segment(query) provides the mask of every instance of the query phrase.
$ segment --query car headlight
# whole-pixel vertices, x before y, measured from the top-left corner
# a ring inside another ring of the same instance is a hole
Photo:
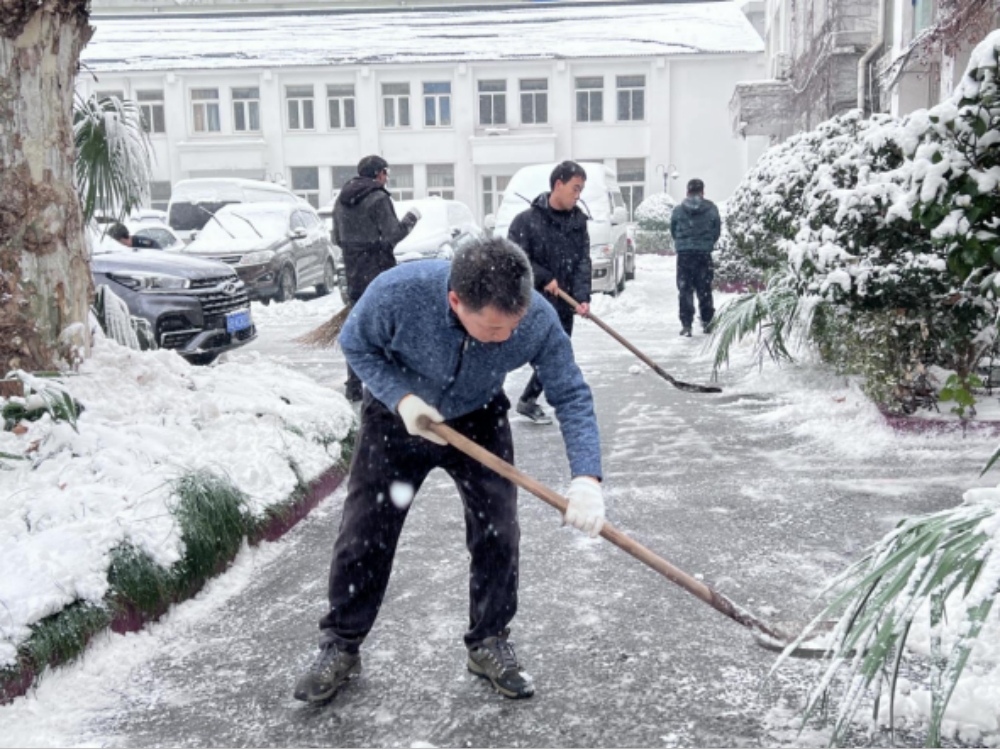
[[[591,246],[590,253],[592,258],[595,259],[610,258],[613,252],[613,247],[609,245],[595,245]]]
[[[267,263],[274,257],[275,252],[271,250],[263,250],[249,253],[243,256],[238,264],[245,266],[262,264]]]
[[[190,287],[190,280],[185,278],[171,275],[158,274],[126,273],[124,274],[108,274],[109,278],[122,285],[134,291],[145,292],[168,291],[186,289]]]

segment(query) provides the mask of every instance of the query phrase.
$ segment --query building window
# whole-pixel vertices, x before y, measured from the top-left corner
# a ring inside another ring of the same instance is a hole
[[[217,132],[221,130],[220,122],[219,89],[191,89],[191,96],[193,111],[193,123],[194,131],[198,133]]]
[[[155,181],[150,183],[150,208],[157,210],[166,211],[168,207],[171,194],[171,181]]]
[[[576,109],[578,122],[603,122],[603,77],[578,77],[576,81]]]
[[[136,96],[139,106],[143,129],[148,133],[165,133],[164,99],[162,90],[148,90],[146,91],[137,91]]]
[[[296,195],[305,199],[315,208],[319,208],[319,169],[316,167],[292,167],[291,172],[292,192]]]
[[[484,176],[482,181],[483,191],[483,209],[484,217],[491,214],[495,214],[499,209],[503,200],[503,193],[507,186],[510,180],[510,176]]]
[[[355,106],[355,86],[351,84],[335,85],[327,85],[328,112],[330,129],[347,129],[356,127]]]
[[[935,14],[935,0],[912,0],[913,10],[913,31],[914,35],[919,34],[933,23]]]
[[[454,200],[455,196],[455,188],[454,165],[450,164],[443,165],[427,165],[428,196],[437,196],[444,199]]]
[[[548,120],[548,83],[546,79],[526,79],[520,81],[521,122],[525,124],[546,124]]]
[[[480,125],[503,125],[507,123],[506,112],[506,80],[482,80],[478,82]]]
[[[389,172],[389,178],[386,187],[395,201],[413,200],[415,196],[414,191],[414,174],[412,165],[391,165]]]
[[[447,127],[451,125],[451,82],[439,82],[437,83],[424,83],[423,87],[425,114],[425,127]]]
[[[644,121],[645,75],[636,76],[617,76],[617,120],[622,121]]]
[[[259,88],[254,87],[246,88],[232,88],[234,122],[234,132],[260,132],[260,101]]]
[[[306,86],[286,86],[286,93],[288,120],[288,130],[314,130],[314,91],[312,85]]]
[[[334,166],[332,169],[332,184],[335,195],[352,179],[358,175],[357,166]]]
[[[383,123],[384,128],[410,127],[410,118],[409,103],[410,87],[409,83],[383,83],[382,87],[383,109],[384,116]]]
[[[617,176],[622,195],[627,209],[630,221],[634,220],[634,211],[643,202],[646,176],[645,171],[645,159],[618,159],[617,164]]]

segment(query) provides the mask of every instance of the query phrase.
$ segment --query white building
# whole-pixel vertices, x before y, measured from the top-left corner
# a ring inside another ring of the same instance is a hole
[[[965,69],[975,43],[1000,22],[997,2],[975,4],[967,0],[951,0],[946,12],[939,0],[743,0],[748,16],[763,28],[770,78],[742,83],[735,88],[731,111],[734,131],[750,136],[768,136],[779,140],[795,132],[811,129],[828,118],[855,108],[868,112],[884,112],[899,116],[934,105],[951,93]],[[961,30],[967,38],[947,55],[933,43],[936,25],[947,12],[976,10],[966,19],[970,26]]]
[[[138,100],[146,114],[155,153],[153,203],[165,206],[172,182],[191,177],[236,176],[282,181],[317,205],[328,204],[365,154],[379,153],[391,163],[391,187],[401,199],[435,194],[464,200],[481,218],[494,210],[508,178],[522,165],[566,159],[602,161],[614,167],[632,200],[665,187],[678,198],[688,177],[703,178],[712,197],[727,198],[764,147],[766,139],[735,140],[729,129],[728,102],[737,81],[764,76],[762,39],[732,1],[691,4],[633,3],[624,5],[401,13],[95,18],[96,33],[83,54],[82,92],[114,93]]]

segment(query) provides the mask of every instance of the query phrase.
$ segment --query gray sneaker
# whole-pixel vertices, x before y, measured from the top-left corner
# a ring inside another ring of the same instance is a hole
[[[514,699],[529,698],[535,693],[531,676],[523,670],[516,657],[513,645],[507,638],[509,631],[505,630],[501,636],[488,638],[468,651],[468,670],[474,674],[490,681],[495,690],[505,697]]]
[[[516,409],[517,413],[522,415],[528,418],[537,424],[547,425],[552,423],[552,418],[534,401],[530,401],[519,400]]]
[[[360,674],[362,665],[359,653],[348,653],[339,649],[333,643],[322,647],[314,662],[298,681],[294,691],[294,697],[299,700],[314,703],[324,702],[332,697],[339,687]]]

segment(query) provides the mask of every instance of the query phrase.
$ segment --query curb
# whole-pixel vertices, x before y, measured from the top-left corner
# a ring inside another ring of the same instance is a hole
[[[958,433],[965,434],[971,432],[977,434],[991,436],[1000,436],[1000,421],[967,420],[964,422],[953,420],[916,418],[911,416],[892,414],[879,405],[879,411],[883,419],[889,427],[896,431],[904,433],[917,434],[935,433],[939,434]]]
[[[275,541],[292,529],[326,498],[338,488],[349,472],[349,462],[342,461],[329,468],[306,486],[305,490],[286,507],[284,512],[275,516],[247,540],[254,547],[262,542]],[[206,578],[198,582],[182,595],[165,601],[152,613],[141,612],[129,603],[118,602],[117,610],[106,629],[118,634],[140,631],[147,623],[157,621],[171,606],[193,598],[210,578]],[[15,671],[12,676],[0,682],[0,705],[8,704],[17,698],[26,695],[34,684],[39,674],[34,667],[27,666]],[[232,559],[220,564],[211,577],[224,573]],[[61,666],[73,659],[62,661],[58,660],[46,665],[45,669]],[[88,637],[88,641],[103,631],[99,630]]]

